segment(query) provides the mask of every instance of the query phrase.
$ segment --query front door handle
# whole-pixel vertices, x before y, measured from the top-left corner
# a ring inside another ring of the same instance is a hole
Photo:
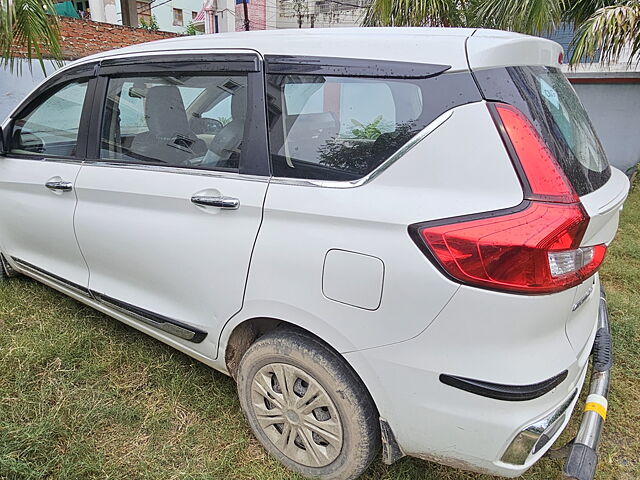
[[[50,180],[45,183],[45,187],[51,190],[57,191],[66,192],[72,191],[73,185],[71,182],[60,180]]]
[[[211,207],[218,207],[223,209],[234,210],[238,209],[240,205],[239,199],[231,197],[219,196],[215,196],[195,195],[191,197],[191,202],[195,204],[200,206]]]

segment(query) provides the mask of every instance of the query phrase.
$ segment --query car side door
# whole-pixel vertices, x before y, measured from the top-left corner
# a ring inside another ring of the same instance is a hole
[[[90,270],[89,289],[97,300],[125,315],[130,324],[179,348],[214,358],[217,351],[218,334],[225,322],[241,308],[252,249],[260,226],[269,177],[263,78],[260,59],[256,54],[217,54],[190,58],[183,55],[102,61],[99,74],[99,90],[92,126],[95,136],[90,142],[89,157],[77,179],[78,206],[75,221],[77,237]],[[204,114],[222,102],[230,102],[229,118],[211,119]]]
[[[78,246],[73,227],[73,217],[77,200],[74,187],[86,150],[86,131],[91,105],[87,100],[92,98],[94,86],[93,65],[86,65],[59,73],[33,92],[3,125],[5,153],[0,159],[0,248],[6,260],[16,268],[33,276],[84,291],[88,282],[88,270]]]

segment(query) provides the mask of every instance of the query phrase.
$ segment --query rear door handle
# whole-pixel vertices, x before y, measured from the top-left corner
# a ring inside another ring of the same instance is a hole
[[[51,190],[58,191],[67,192],[72,191],[74,185],[70,182],[61,180],[50,180],[45,183],[45,187]]]
[[[195,204],[200,206],[211,207],[216,207],[231,210],[235,210],[239,208],[240,204],[239,199],[231,197],[219,196],[213,196],[195,195],[191,197],[191,202]]]

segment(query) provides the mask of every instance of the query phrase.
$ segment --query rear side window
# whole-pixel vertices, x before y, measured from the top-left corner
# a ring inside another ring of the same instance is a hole
[[[239,169],[247,107],[247,75],[220,75],[185,74],[173,75],[114,77],[109,80],[106,103],[102,126],[101,159],[114,162],[235,171]]]
[[[433,120],[432,112],[425,108],[423,98],[424,80],[381,78],[358,78],[317,75],[268,75],[268,101],[270,136],[270,151],[274,176],[326,180],[352,180],[360,178],[372,171]]]
[[[577,193],[581,196],[592,192],[602,186],[610,178],[611,172],[605,153],[585,110],[569,82],[559,69],[550,67],[531,66],[529,67],[508,67],[477,72],[476,76],[486,98],[512,104],[528,116],[560,164]]]

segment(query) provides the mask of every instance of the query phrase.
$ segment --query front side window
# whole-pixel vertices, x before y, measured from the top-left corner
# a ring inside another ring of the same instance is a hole
[[[109,161],[213,169],[238,170],[243,138],[247,104],[247,77],[238,75],[197,75],[185,74],[176,76],[117,77],[109,81],[102,131],[101,158]]]
[[[87,81],[68,83],[50,95],[34,108],[28,108],[28,113],[15,119],[12,135],[10,152],[18,154],[32,154],[56,157],[75,157],[83,105],[87,86]]]
[[[392,78],[357,78],[316,75],[269,75],[268,96],[271,159],[275,176],[328,180],[351,180],[360,178],[372,171],[427,125],[431,119],[425,110],[423,99],[424,81]]]

